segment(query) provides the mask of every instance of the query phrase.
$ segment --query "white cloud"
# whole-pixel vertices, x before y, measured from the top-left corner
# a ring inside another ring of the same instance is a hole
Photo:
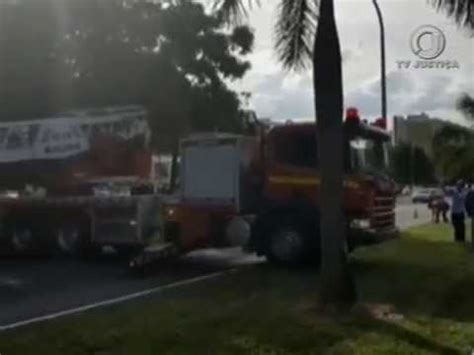
[[[386,29],[389,111],[389,115],[416,113],[423,111],[448,119],[460,120],[460,116],[454,109],[454,101],[463,92],[468,92],[474,95],[474,40],[460,30],[443,14],[438,13],[423,0],[379,0],[385,19]],[[261,1],[262,7],[253,9],[249,22],[256,30],[256,48],[250,59],[253,66],[247,76],[236,85],[239,89],[251,91],[253,95],[252,103],[260,116],[270,116],[276,119],[312,118],[314,114],[311,73],[298,74],[288,73],[282,69],[273,50],[272,32],[276,11],[277,0]],[[380,95],[379,28],[375,12],[370,0],[339,0],[336,7],[343,57],[344,81],[346,104],[357,106],[366,116],[378,116],[380,109]],[[411,34],[419,25],[431,24],[443,29],[447,39],[447,47],[440,60],[457,60],[462,68],[458,70],[433,69],[419,70],[399,70],[396,63],[397,60],[418,60],[410,50],[409,39]]]

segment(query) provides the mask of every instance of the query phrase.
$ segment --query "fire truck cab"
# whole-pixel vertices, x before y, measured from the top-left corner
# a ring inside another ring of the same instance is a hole
[[[318,165],[318,148],[315,123],[290,124],[275,126],[258,137],[248,137],[230,134],[212,134],[194,135],[183,140],[181,144],[181,171],[180,176],[181,190],[174,200],[168,202],[163,208],[164,238],[183,252],[203,247],[220,247],[242,245],[273,262],[283,264],[294,264],[306,259],[319,260],[319,193],[320,181]],[[345,165],[344,188],[344,206],[348,231],[347,245],[350,250],[359,245],[379,242],[397,235],[395,224],[395,185],[389,176],[387,167],[390,136],[385,130],[361,121],[353,110],[344,124],[345,137],[343,150]]]

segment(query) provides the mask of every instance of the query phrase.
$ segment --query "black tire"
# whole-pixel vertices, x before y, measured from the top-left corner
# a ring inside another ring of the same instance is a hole
[[[11,242],[9,232],[5,225],[0,222],[0,257],[4,255],[8,255],[12,253],[11,246]]]
[[[10,247],[14,254],[27,254],[34,253],[37,249],[37,241],[35,237],[35,232],[33,227],[31,224],[23,223],[16,223],[10,227],[7,232],[10,239]]]
[[[58,251],[61,255],[78,256],[81,254],[82,242],[83,234],[80,225],[72,223],[63,225],[55,229],[54,234],[55,241],[56,247]]]
[[[276,265],[289,266],[296,266],[305,263],[312,262],[319,264],[320,255],[319,254],[319,238],[317,234],[317,224],[314,219],[308,219],[306,215],[285,214],[283,215],[275,215],[273,219],[273,226],[267,230],[265,252],[268,261]]]
[[[81,225],[81,232],[80,245],[79,256],[84,260],[94,260],[102,255],[102,245],[95,244],[92,240],[89,221],[87,221]]]

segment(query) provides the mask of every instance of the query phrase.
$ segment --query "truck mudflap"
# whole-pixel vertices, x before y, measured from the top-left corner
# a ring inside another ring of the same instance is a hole
[[[381,243],[398,238],[400,236],[400,232],[398,228],[394,227],[390,227],[383,229],[362,229],[352,228],[349,232],[349,236],[352,247],[367,246]]]

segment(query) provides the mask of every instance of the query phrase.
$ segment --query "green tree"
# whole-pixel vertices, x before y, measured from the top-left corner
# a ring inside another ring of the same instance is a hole
[[[240,101],[238,95],[228,88],[227,81],[241,78],[251,66],[241,58],[252,50],[253,34],[247,27],[239,27],[230,33],[223,33],[224,23],[215,17],[206,14],[202,5],[191,1],[165,1],[161,2],[137,1],[87,0],[96,6],[80,7],[75,25],[70,31],[68,48],[76,48],[72,55],[75,61],[76,89],[80,91],[77,96],[82,100],[79,105],[96,101],[97,106],[107,103],[139,102],[147,105],[152,113],[156,142],[160,148],[168,149],[166,141],[170,138],[174,145],[178,137],[191,131],[216,129],[234,131],[240,129]],[[80,36],[72,36],[78,33],[85,33]]]
[[[447,125],[439,130],[435,135],[433,139],[433,151],[436,158],[436,165],[439,172],[445,180],[452,181],[459,179],[470,179],[474,178],[474,132],[469,129],[454,125]]]
[[[237,93],[230,90],[223,79],[232,80],[241,78],[250,67],[248,62],[240,60],[240,56],[250,52],[253,42],[253,35],[247,27],[239,27],[234,29],[232,33],[223,33],[224,22],[216,18],[206,15],[202,5],[186,2],[181,2],[175,7],[168,7],[162,13],[162,17],[153,22],[161,23],[161,34],[169,40],[161,42],[160,49],[162,65],[165,69],[162,73],[154,72],[154,67],[150,73],[154,77],[148,85],[147,89],[152,86],[151,94],[156,96],[149,98],[154,102],[154,106],[157,110],[169,100],[169,94],[161,88],[159,77],[170,77],[170,82],[181,82],[182,86],[178,89],[183,95],[176,95],[177,101],[167,105],[177,107],[188,112],[184,117],[187,122],[182,121],[181,125],[176,124],[177,128],[182,127],[181,134],[188,131],[205,130],[222,130],[235,131],[240,129],[241,121],[240,101]],[[176,76],[181,79],[176,80]]]
[[[436,157],[438,173],[448,180],[453,181],[459,179],[474,179],[474,132],[470,129],[455,125],[447,125],[437,131],[433,139],[433,150]],[[474,100],[469,94],[465,93],[458,99],[456,105],[457,109],[470,121],[474,121]]]
[[[58,98],[65,102],[69,93],[67,83],[69,75],[67,67],[57,53],[57,46],[61,39],[61,25],[55,14],[55,9],[51,1],[1,1],[0,6],[0,120],[13,120],[47,114],[54,109]]]
[[[433,162],[426,154],[422,148],[408,144],[403,143],[396,146],[391,153],[391,160],[392,174],[397,182],[397,183],[407,185],[409,184],[422,185],[432,184],[436,181],[435,176],[435,170]]]
[[[321,180],[320,195],[320,222],[319,231],[321,239],[321,302],[327,304],[352,304],[355,300],[354,284],[347,263],[347,257],[344,246],[346,229],[343,211],[343,93],[340,45],[335,20],[333,0],[280,0],[279,5],[279,14],[275,30],[276,34],[276,49],[280,60],[285,67],[293,69],[304,69],[311,63],[313,70],[313,80],[318,143]],[[239,23],[248,12],[242,0],[222,0],[214,1],[215,7],[221,17],[232,23]]]
[[[243,77],[251,65],[243,58],[252,50],[253,34],[247,26],[240,26],[231,31],[225,31],[225,23],[216,17],[206,14],[202,5],[192,1],[104,0],[44,0],[40,2],[31,0],[0,3],[0,78],[0,119],[7,120],[44,116],[72,107],[77,108],[121,104],[145,104],[150,110],[155,146],[166,153],[175,150],[179,136],[195,130],[218,130],[237,131],[241,129],[243,112],[238,94],[229,88],[228,82]]]

